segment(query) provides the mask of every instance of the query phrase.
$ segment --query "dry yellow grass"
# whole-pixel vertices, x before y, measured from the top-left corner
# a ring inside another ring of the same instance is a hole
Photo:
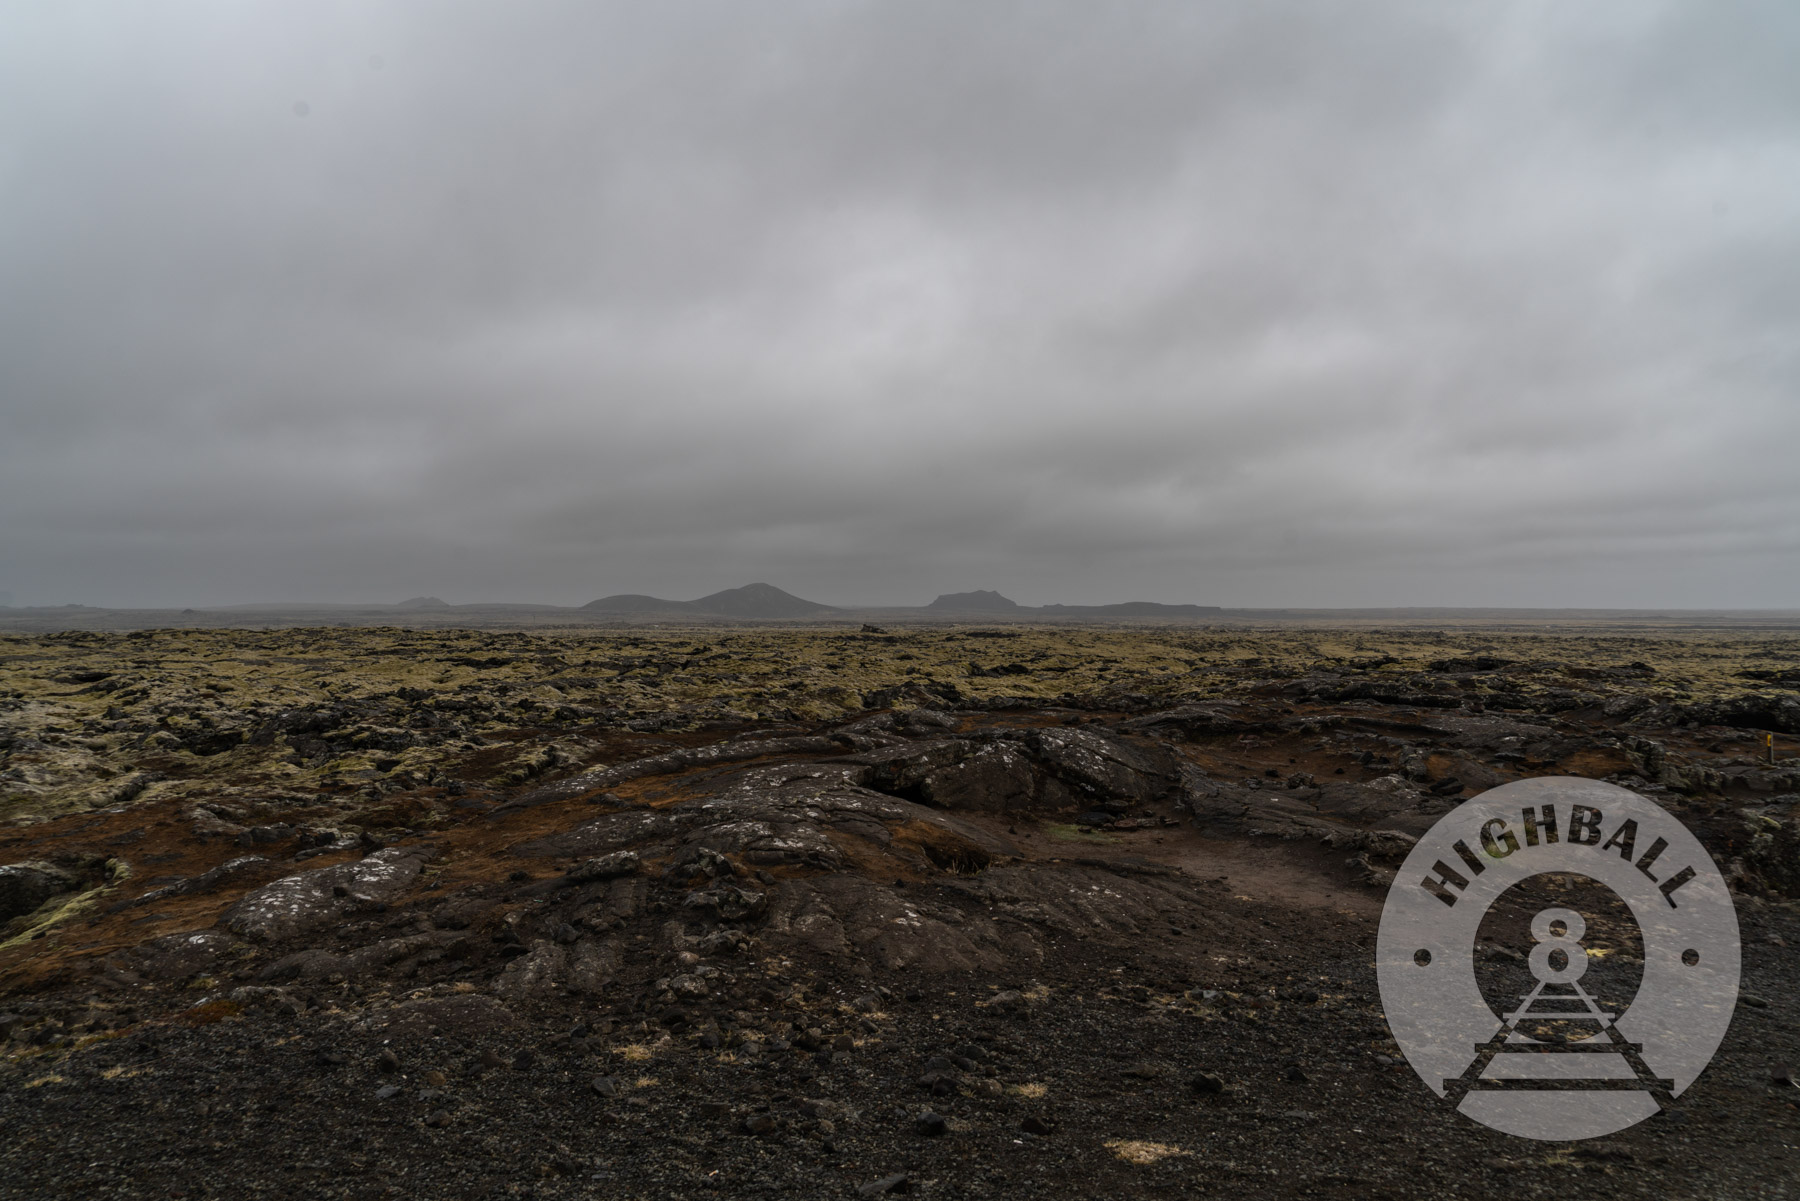
[[[1139,1140],[1111,1140],[1103,1145],[1112,1150],[1118,1158],[1134,1165],[1147,1166],[1169,1158],[1187,1156],[1191,1153],[1171,1144]]]

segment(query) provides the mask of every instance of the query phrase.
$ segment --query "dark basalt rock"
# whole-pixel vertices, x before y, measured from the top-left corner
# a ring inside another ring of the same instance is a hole
[[[944,809],[1000,812],[1033,807],[1044,793],[1041,778],[1028,757],[1018,747],[1000,742],[977,743],[964,740],[939,741],[875,765],[868,780],[872,788]]]
[[[113,952],[106,959],[107,967],[116,975],[121,973],[128,979],[142,979],[166,983],[176,983],[200,975],[215,975],[247,949],[241,940],[219,931],[189,931],[162,936],[134,947]]]
[[[1102,735],[1089,728],[1064,728],[1033,730],[1026,737],[1026,744],[1074,798],[1098,802],[1100,807],[1124,809],[1146,804],[1173,791],[1176,779],[1174,760],[1163,751],[1149,752]]]
[[[532,858],[554,858],[598,856],[628,848],[642,846],[673,835],[689,824],[687,816],[660,811],[632,810],[606,815],[580,824],[571,830],[530,840],[512,847],[512,854]]]
[[[432,853],[423,847],[396,847],[376,852],[357,862],[314,869],[271,882],[245,895],[220,918],[220,924],[235,934],[260,941],[285,939],[329,924],[361,907],[383,903],[399,896],[410,885]]]
[[[1800,698],[1788,696],[1743,695],[1721,701],[1686,706],[1681,711],[1682,719],[1701,725],[1718,725],[1800,735]]]
[[[48,863],[18,863],[0,866],[0,921],[5,921],[34,912],[53,897],[76,889],[80,884],[73,874]]]

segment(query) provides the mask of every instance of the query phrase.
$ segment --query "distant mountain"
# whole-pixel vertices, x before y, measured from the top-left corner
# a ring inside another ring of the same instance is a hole
[[[695,608],[704,612],[745,618],[790,618],[826,615],[838,611],[833,607],[802,599],[766,583],[756,583],[715,593],[689,603]]]
[[[641,594],[622,594],[599,599],[582,606],[584,611],[623,614],[660,613],[685,613],[753,619],[786,619],[825,616],[838,612],[834,607],[802,599],[766,583],[755,583],[747,586],[721,591],[693,601],[672,601]]]
[[[976,591],[941,595],[925,608],[927,612],[1005,614],[1023,617],[1134,617],[1167,618],[1197,617],[1220,612],[1218,606],[1170,605],[1152,602],[1130,602],[1091,606],[1049,605],[1038,607],[1021,606],[993,590]]]
[[[396,607],[406,609],[446,609],[450,607],[448,603],[438,598],[430,596],[419,596],[402,601]]]
[[[624,614],[691,611],[694,607],[688,602],[670,601],[642,594],[617,594],[592,601],[580,607],[585,611]]]
[[[642,594],[621,594],[594,600],[581,607],[586,612],[619,616],[678,615],[764,620],[842,617],[854,612],[797,597],[765,582],[722,591],[691,601],[670,600]],[[1193,618],[1220,613],[1219,607],[1135,602],[1089,606],[1049,605],[1034,608],[1020,605],[994,590],[942,594],[927,606],[907,611],[922,615],[968,615],[1059,618]],[[406,604],[423,607],[426,598]],[[881,610],[898,614],[902,610]]]
[[[976,591],[941,595],[928,605],[927,609],[963,612],[1011,613],[1021,611],[1022,607],[995,591],[978,590]]]
[[[1108,616],[1131,617],[1192,617],[1221,612],[1220,607],[1185,604],[1171,605],[1152,602],[1126,602],[1105,605],[1085,606],[1046,605],[1036,611],[1049,616]]]

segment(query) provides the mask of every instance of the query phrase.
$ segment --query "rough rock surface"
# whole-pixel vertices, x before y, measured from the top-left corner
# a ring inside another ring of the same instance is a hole
[[[193,895],[212,891],[235,879],[270,864],[270,860],[261,855],[249,855],[235,858],[197,875],[150,891],[125,904],[131,906],[145,905],[175,897]]]
[[[313,869],[276,880],[247,894],[222,915],[221,924],[239,936],[267,942],[287,939],[327,925],[361,908],[385,903],[398,897],[412,882],[431,853],[423,848],[395,847],[376,852],[359,861]]]
[[[79,884],[72,874],[47,863],[18,863],[0,866],[0,922],[32,913],[55,896],[74,890]]]

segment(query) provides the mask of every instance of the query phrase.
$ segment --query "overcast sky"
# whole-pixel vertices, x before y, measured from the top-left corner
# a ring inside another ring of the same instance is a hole
[[[923,3],[34,3],[0,7],[0,585],[20,604],[195,605],[284,600],[582,601],[625,590],[685,598],[760,579],[827,603],[924,603],[940,592],[995,587],[1023,603],[1151,600],[1257,606],[1438,605],[1800,607],[1800,4],[1698,3]]]

